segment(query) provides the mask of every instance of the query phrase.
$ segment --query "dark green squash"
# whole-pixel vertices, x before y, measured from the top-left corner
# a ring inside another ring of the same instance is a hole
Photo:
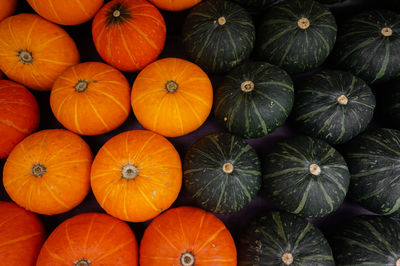
[[[220,87],[216,90],[214,104],[214,114],[218,122],[223,125],[230,132],[248,138],[254,138],[263,136],[271,132],[282,125],[290,114],[293,105],[294,95],[293,83],[291,77],[283,70],[276,66],[263,62],[249,62],[241,65],[232,70],[229,74],[225,76]]]
[[[261,186],[261,171],[259,158],[254,149],[242,138],[228,133],[216,133],[202,137],[191,146],[184,157],[183,168],[184,173],[183,178],[185,188],[197,203],[204,209],[217,213],[230,213],[238,211],[244,207],[255,197]]]
[[[350,175],[345,161],[340,153],[327,143],[321,140],[307,136],[297,136],[278,142],[271,152],[266,155],[263,170],[264,190],[273,202],[286,211],[308,218],[313,218],[322,217],[336,210],[342,203],[348,190]]]
[[[291,265],[321,265],[319,266],[335,265],[333,258],[331,249],[323,234],[314,226],[305,219],[289,213],[275,211],[267,213],[261,217],[254,220],[247,226],[239,237],[238,246],[238,266],[268,265],[280,265],[284,266]]]
[[[336,34],[337,28],[335,19],[330,10],[318,2],[311,0],[286,0],[270,8],[261,21],[260,25],[257,29],[256,51],[259,58],[284,69],[290,73],[295,73],[306,72],[318,67],[323,63],[330,53],[333,48],[336,38]]]
[[[182,31],[182,40],[184,49],[192,61],[209,73],[225,73],[237,65],[241,63],[250,56],[255,42],[255,28],[250,14],[238,4],[224,0],[208,0],[198,4],[191,10],[184,23]]]
[[[373,116],[375,105],[375,97],[370,88],[363,80],[347,72],[332,70],[324,70],[306,79],[302,86],[296,89],[295,94],[295,103],[293,109],[293,115],[297,128],[307,135],[313,136],[324,140],[332,144],[336,144],[345,143],[366,129]]]

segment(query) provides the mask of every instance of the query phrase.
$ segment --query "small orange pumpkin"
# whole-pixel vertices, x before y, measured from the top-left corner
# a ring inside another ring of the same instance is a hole
[[[18,0],[0,0],[0,21],[9,16],[15,12],[17,6]]]
[[[175,137],[187,134],[199,128],[206,120],[211,110],[213,99],[213,90],[211,82],[206,73],[198,66],[186,60],[175,58],[165,58],[153,62],[140,72],[133,84],[131,96],[131,102],[134,113],[139,122],[147,129],[151,130],[167,137]]]
[[[91,171],[91,186],[94,194],[101,207],[108,213],[113,216],[126,221],[135,222],[142,222],[150,219],[158,215],[163,211],[170,207],[177,197],[181,188],[182,180],[181,160],[178,153],[170,142],[165,138],[153,132],[145,130],[134,130],[121,133],[108,140],[99,151],[94,159]]]
[[[198,208],[184,206],[168,210],[154,219],[145,231],[140,246],[140,265],[143,266],[155,265],[159,266],[176,265],[186,266],[201,265],[211,265],[215,266],[224,265],[236,265],[237,260],[236,247],[233,239],[229,231],[222,222],[213,214]]]
[[[171,11],[180,11],[188,9],[202,1],[200,0],[150,0],[150,2],[151,2],[159,8],[164,10]]]
[[[84,135],[96,135],[108,132],[120,126],[128,117],[130,110],[130,86],[124,75],[114,68],[106,64],[98,62],[86,62],[70,67],[57,78],[51,91],[50,102],[51,108],[57,120],[68,129],[76,133]]]
[[[0,61],[0,69],[9,78],[30,88],[36,90],[50,90],[56,78],[67,68],[72,65],[79,63],[79,53],[74,41],[67,33],[64,29],[34,14],[22,14],[11,16],[0,22],[0,54],[2,58]]]
[[[24,208],[31,211],[42,214],[50,215],[62,213],[70,210],[79,204],[86,196],[90,188],[90,169],[92,161],[92,154],[90,148],[82,138],[72,132],[62,129],[48,129],[34,133],[26,138],[16,145],[9,155],[4,166],[3,173],[3,183],[6,190],[11,199]]]

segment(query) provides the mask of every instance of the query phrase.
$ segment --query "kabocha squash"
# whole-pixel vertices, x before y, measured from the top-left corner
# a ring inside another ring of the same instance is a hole
[[[166,26],[163,17],[156,7],[145,0],[113,0],[104,5],[98,12],[94,18],[92,26],[92,35],[95,46],[100,56],[108,63],[122,71],[137,71],[143,68],[148,64],[156,59],[163,49],[166,37]]]
[[[39,107],[34,95],[23,86],[14,82],[6,80],[0,80],[0,158],[6,158],[16,144],[38,128],[40,119],[39,114]]]
[[[174,1],[168,0],[150,0],[153,4],[159,8],[164,10],[176,12],[174,11],[180,11],[185,10],[191,8],[200,2],[202,1],[200,0],[172,0]]]
[[[50,234],[40,251],[36,266],[65,265],[83,266],[98,265],[108,265],[133,266],[138,265],[138,245],[134,234],[128,224],[106,214],[96,213],[83,213],[75,216],[66,220],[62,223]]]
[[[319,138],[333,144],[345,143],[366,129],[373,116],[375,105],[375,97],[370,88],[364,81],[348,72],[332,70],[324,70],[307,78],[303,84],[295,90],[295,103],[293,109],[293,116],[296,123],[296,128],[308,135]]]
[[[101,147],[94,160],[91,172],[91,186],[94,194],[101,207],[109,214],[122,220],[133,222],[142,222],[153,218],[171,206],[178,196],[181,187],[182,179],[181,161],[178,153],[170,142],[165,138],[153,132],[145,130],[133,130],[120,133],[109,140]]]
[[[154,62],[149,65],[139,73],[134,82],[131,95],[131,102],[134,114],[138,120],[145,128],[153,131],[168,137],[175,137],[187,134],[199,128],[206,120],[211,110],[213,99],[213,90],[211,82],[206,73],[198,66],[186,60],[175,58],[165,58]]]
[[[38,213],[48,215],[63,213],[70,210],[82,202],[89,190],[90,186],[90,168],[92,161],[92,154],[90,148],[82,138],[72,132],[62,129],[48,129],[39,131],[27,137],[18,144],[17,144],[8,157],[4,166],[3,173],[3,183],[6,191],[13,201],[28,210]]]
[[[0,21],[1,21],[5,18],[13,14],[16,9],[18,1],[19,0],[0,0]]]
[[[249,62],[237,67],[225,76],[220,87],[216,90],[214,106],[214,114],[219,123],[223,125],[228,131],[246,138],[254,138],[263,136],[273,131],[284,123],[291,111],[293,105],[294,95],[294,89],[291,77],[283,70],[276,66],[263,62]]]
[[[236,249],[234,241],[230,233],[223,223],[215,216],[211,213],[198,208],[182,206],[167,211],[154,219],[146,229],[140,244],[140,266],[156,265],[160,266],[173,265],[189,266],[198,265],[211,265],[215,266],[230,265],[236,265]]]
[[[108,132],[120,126],[127,118],[130,112],[130,86],[124,75],[114,68],[106,64],[98,62],[86,62],[70,67],[57,78],[53,86],[50,97],[50,105],[54,115],[60,123],[68,129],[76,133],[86,135],[96,135]]]
[[[1,265],[5,266],[26,265],[28,266],[35,265],[37,257],[46,236],[44,228],[39,218],[34,214],[27,211],[13,203],[1,201],[0,204],[0,255]]]
[[[200,206],[206,210],[218,213],[230,213],[238,211],[243,208],[255,197],[261,186],[261,169],[259,159],[255,150],[240,137],[227,133],[216,133],[202,137],[190,147],[185,156],[183,166],[185,187],[189,193]]]
[[[191,60],[197,64],[208,73],[222,73],[227,72],[234,67],[240,64],[250,56],[254,45],[255,37],[255,28],[251,17],[244,8],[235,3],[224,0],[207,0],[195,6],[186,18],[182,30],[182,41],[186,52]]]
[[[264,213],[261,217],[255,219],[244,229],[239,237],[238,246],[238,266],[263,265],[318,265],[322,266],[329,265],[335,265],[331,249],[323,234],[314,226],[305,219],[293,214],[276,211]]]
[[[286,0],[274,6],[266,12],[257,29],[256,53],[259,58],[275,65],[279,66],[291,74],[309,71],[322,65],[332,50],[336,39],[337,25],[334,17],[330,10],[314,0]]]
[[[277,143],[270,153],[266,154],[264,163],[263,172],[264,190],[271,199],[276,204],[286,211],[308,218],[313,218],[322,217],[336,210],[342,203],[348,190],[350,178],[350,174],[348,168],[344,159],[340,153],[327,143],[319,139],[306,136],[296,136]]]

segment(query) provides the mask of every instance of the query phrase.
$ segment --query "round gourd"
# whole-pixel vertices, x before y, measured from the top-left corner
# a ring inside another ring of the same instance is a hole
[[[0,80],[0,158],[6,158],[15,145],[38,128],[40,119],[39,114],[39,107],[34,95],[23,86],[14,82],[6,80]]]
[[[150,0],[154,5],[161,9],[174,12],[179,11],[185,10],[191,8],[200,2],[202,1],[200,0],[172,0],[174,1],[168,0]]]
[[[202,137],[191,146],[185,155],[183,167],[184,173],[184,181],[185,187],[189,193],[200,206],[206,210],[218,213],[230,213],[238,211],[243,208],[255,197],[261,186],[261,171],[259,159],[255,150],[240,137],[227,133],[216,133]]]
[[[95,46],[100,56],[108,63],[122,71],[138,71],[156,59],[163,49],[166,37],[166,27],[164,19],[158,9],[146,0],[112,0],[103,6],[98,12],[94,18],[92,26],[92,35]]]
[[[191,61],[197,64],[208,73],[223,73],[227,72],[234,67],[240,64],[250,56],[254,45],[255,37],[255,28],[251,17],[244,8],[235,3],[224,0],[207,0],[195,6],[186,18],[182,30],[182,40],[185,50]]]
[[[156,265],[160,266],[175,265],[183,266],[206,265],[236,265],[236,249],[234,241],[230,233],[223,223],[215,216],[211,213],[198,208],[182,206],[167,211],[154,219],[146,229],[140,244],[140,266]]]
[[[25,13],[8,17],[0,22],[0,53],[3,57],[0,61],[0,70],[11,79],[26,86],[31,89],[50,91],[56,78],[67,68],[72,65],[79,63],[79,52],[73,39],[69,36],[67,32],[59,26],[47,21],[39,16],[34,14],[23,14]]]
[[[264,190],[271,199],[276,204],[286,211],[308,218],[313,218],[322,217],[334,211],[340,206],[344,199],[348,190],[350,178],[350,174],[345,161],[341,154],[327,143],[321,140],[307,136],[296,136],[279,142],[265,157],[263,172]]]
[[[375,105],[375,97],[370,88],[363,80],[347,72],[332,70],[324,70],[307,78],[301,86],[295,90],[295,101],[292,114],[296,124],[296,128],[308,135],[319,138],[333,144],[345,143],[366,129],[373,116]]]
[[[18,0],[0,0],[0,21],[14,13],[16,9],[18,2]]]
[[[172,144],[165,138],[153,132],[144,130],[133,130],[121,133],[113,137],[104,144],[95,157],[91,170],[91,186],[95,197],[102,208],[109,214],[122,220],[133,222],[142,222],[151,219],[170,207],[177,197],[181,188],[182,178],[182,169],[179,155]]]
[[[370,84],[391,80],[397,76],[400,71],[400,14],[387,10],[370,10],[359,13],[353,16],[349,19],[341,26],[338,37],[332,57],[335,64],[340,68],[351,72],[365,81]]]
[[[175,58],[166,58],[153,62],[140,72],[133,84],[131,98],[131,102],[134,113],[139,122],[147,129],[151,130],[167,137],[175,137],[187,134],[199,128],[206,120],[211,110],[213,99],[213,90],[211,82],[206,73],[198,66],[186,60]]]
[[[237,67],[225,76],[220,87],[216,90],[214,106],[214,114],[218,122],[224,126],[230,132],[248,138],[254,138],[261,137],[273,131],[284,123],[291,111],[293,105],[294,95],[294,89],[291,77],[283,70],[276,66],[263,62],[249,62]]]
[[[58,121],[69,130],[81,135],[94,135],[103,134],[116,128],[122,124],[127,118],[130,112],[130,86],[124,75],[114,68],[106,64],[98,62],[86,62],[70,67],[57,78],[53,86],[50,97],[50,105],[53,113]]]
[[[90,148],[82,138],[72,132],[62,129],[48,129],[39,131],[27,137],[18,144],[14,148],[6,160],[3,171],[3,183],[6,191],[13,201],[26,209],[40,214],[51,215],[67,212],[82,202],[89,191],[90,185],[90,169],[92,161],[92,154]]]
[[[330,246],[322,233],[314,226],[305,219],[293,214],[276,211],[266,213],[262,216],[253,220],[243,231],[239,237],[238,246],[238,266],[267,265],[321,265],[319,266],[335,265]]]
[[[36,266],[65,265],[77,266],[106,265],[134,266],[138,265],[138,245],[134,234],[128,224],[106,214],[96,213],[84,213],[75,216],[64,221],[50,234],[40,251]]]
[[[317,2],[312,0],[286,0],[274,6],[267,11],[261,20],[260,25],[257,29],[257,33],[256,52],[259,58],[275,65],[279,66],[290,73],[297,73],[306,72],[321,66],[332,50],[336,39],[337,28],[335,18],[328,8]]]

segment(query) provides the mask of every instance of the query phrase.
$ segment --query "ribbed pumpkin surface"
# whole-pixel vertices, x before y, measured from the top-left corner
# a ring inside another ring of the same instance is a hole
[[[0,16],[0,21],[9,16],[15,11],[18,3],[18,0],[2,0],[1,3]]]

